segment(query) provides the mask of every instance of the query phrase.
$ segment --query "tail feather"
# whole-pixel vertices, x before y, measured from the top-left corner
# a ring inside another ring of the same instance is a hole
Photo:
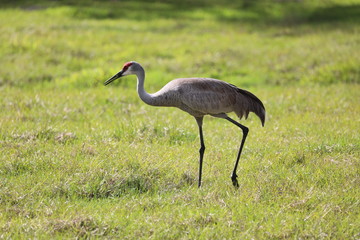
[[[237,90],[241,95],[241,97],[240,102],[243,104],[239,104],[239,111],[236,111],[240,119],[244,114],[246,119],[249,113],[250,112],[254,112],[260,119],[263,127],[265,123],[265,117],[266,113],[265,108],[263,104],[260,99],[258,99],[255,95],[248,91],[241,89],[237,88]]]

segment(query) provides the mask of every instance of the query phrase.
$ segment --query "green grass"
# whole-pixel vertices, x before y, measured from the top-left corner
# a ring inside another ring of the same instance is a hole
[[[24,1],[18,2],[2,1],[0,11],[0,127],[0,238],[22,239],[27,238],[50,239],[76,238],[171,239],[355,239],[360,237],[359,211],[360,127],[359,16],[360,3],[356,1],[307,1],[284,3],[274,3],[266,1],[226,1],[219,6],[218,1],[176,2],[163,0],[151,4],[147,1]],[[147,74],[146,89],[154,93],[170,80],[177,77],[202,76],[218,78],[249,90],[262,99],[268,112],[264,129],[254,113],[241,123],[251,128],[238,169],[240,189],[233,189],[230,178],[242,132],[225,120],[206,117],[204,121],[205,152],[202,189],[197,188],[199,138],[196,122],[191,116],[177,109],[148,107],[137,97],[135,77],[128,77],[105,88],[101,83],[121,69],[123,63],[134,59],[144,66]]]

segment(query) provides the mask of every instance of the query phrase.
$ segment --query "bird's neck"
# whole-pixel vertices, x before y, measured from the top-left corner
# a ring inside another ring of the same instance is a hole
[[[140,71],[136,74],[137,76],[138,81],[137,82],[137,90],[138,94],[142,101],[146,103],[147,104],[155,106],[157,105],[155,97],[151,94],[147,93],[144,88],[145,74],[144,70],[142,68],[141,71]]]

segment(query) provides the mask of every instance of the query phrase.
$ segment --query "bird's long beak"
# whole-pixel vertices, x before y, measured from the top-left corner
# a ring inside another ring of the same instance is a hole
[[[108,84],[121,77],[122,77],[123,71],[122,69],[121,71],[116,74],[104,82],[104,85],[108,85]]]

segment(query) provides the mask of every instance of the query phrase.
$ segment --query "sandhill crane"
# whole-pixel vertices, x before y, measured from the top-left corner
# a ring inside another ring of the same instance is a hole
[[[265,109],[263,103],[253,94],[245,90],[240,89],[233,85],[220,80],[208,78],[183,78],[175,79],[166,84],[161,90],[153,94],[147,93],[144,88],[145,72],[142,66],[133,60],[124,64],[122,70],[103,83],[107,85],[120,77],[133,74],[137,76],[137,91],[140,98],[146,103],[153,106],[159,106],[176,107],[194,116],[198,125],[200,138],[200,150],[198,187],[202,186],[201,185],[203,157],[205,151],[205,147],[202,128],[204,115],[210,115],[214,117],[226,119],[237,126],[242,130],[243,135],[235,164],[231,177],[234,186],[239,188],[236,172],[241,154],[249,129],[231,118],[225,113],[234,112],[241,119],[244,115],[246,119],[250,111],[253,112],[260,118],[263,127],[265,120]]]

